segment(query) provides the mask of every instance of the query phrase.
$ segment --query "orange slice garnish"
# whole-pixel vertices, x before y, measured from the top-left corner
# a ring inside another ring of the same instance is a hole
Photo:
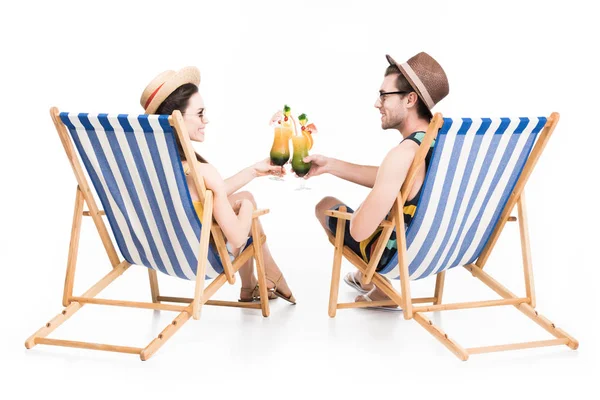
[[[311,134],[305,130],[303,132],[302,130],[302,135],[306,138],[308,145],[308,150],[312,149],[313,145],[313,141],[314,142]]]

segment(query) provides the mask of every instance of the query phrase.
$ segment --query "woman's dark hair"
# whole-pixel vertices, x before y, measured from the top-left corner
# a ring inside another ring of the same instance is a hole
[[[412,87],[396,65],[390,65],[387,67],[384,77],[393,74],[398,74],[396,85],[398,90],[401,91],[416,92]],[[425,104],[417,94],[418,99],[417,102],[417,114],[420,118],[425,119],[430,122],[432,118],[432,114]]]
[[[198,87],[191,83],[186,83],[175,90],[164,100],[156,110],[155,114],[166,115],[171,115],[175,110],[179,110],[183,114],[187,107],[191,96],[198,92]],[[177,135],[175,135],[179,156],[182,161],[186,161],[185,152],[184,154],[183,148]],[[198,161],[205,163],[208,163],[204,158],[197,153],[195,153]]]

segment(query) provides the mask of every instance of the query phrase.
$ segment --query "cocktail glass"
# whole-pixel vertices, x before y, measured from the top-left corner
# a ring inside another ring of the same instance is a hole
[[[289,143],[289,139],[292,133],[291,127],[284,125],[274,127],[274,135],[273,144],[270,153],[270,157],[271,161],[274,165],[283,166],[287,163],[290,157]],[[273,175],[270,179],[279,181],[283,181],[284,179]]]
[[[301,178],[305,176],[309,171],[311,167],[311,162],[306,163],[302,160],[309,155],[308,150],[309,146],[307,138],[303,135],[297,135],[292,137],[293,149],[292,166],[292,170]],[[305,181],[303,178],[300,186],[295,190],[310,190],[310,188],[305,185]]]

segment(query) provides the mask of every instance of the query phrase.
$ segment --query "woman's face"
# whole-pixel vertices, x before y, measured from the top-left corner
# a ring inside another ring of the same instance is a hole
[[[189,98],[188,106],[182,115],[191,141],[203,142],[205,135],[205,125],[209,122],[206,117],[203,99],[199,93],[195,93]]]

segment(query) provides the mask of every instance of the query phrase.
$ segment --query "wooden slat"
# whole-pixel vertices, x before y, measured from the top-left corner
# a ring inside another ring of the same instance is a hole
[[[179,110],[175,110],[169,118],[169,123],[173,126],[176,133],[182,146],[187,163],[188,161],[192,183],[195,188],[201,203],[204,204],[206,188],[203,177],[198,173],[199,161],[197,160],[195,151],[191,143],[188,132],[181,113]]]
[[[467,309],[489,307],[511,305],[515,305],[528,302],[528,298],[516,298],[514,299],[510,299],[494,300],[471,302],[455,303],[416,307],[414,308],[414,312],[428,312],[448,310],[452,310]]]
[[[328,308],[328,315],[332,318],[334,318],[336,314],[339,291],[340,276],[341,272],[341,267],[344,245],[345,226],[346,222],[343,218],[338,218],[336,224],[336,233],[334,241],[334,253],[332,269],[332,274],[330,286],[330,292]],[[345,206],[340,206],[340,213],[345,214],[347,209]]]
[[[74,277],[75,275],[79,243],[82,220],[82,213],[84,202],[84,197],[79,187],[77,185],[71,234],[67,264],[67,268],[64,285],[62,305],[66,308],[69,304],[68,298],[73,294]]]
[[[391,306],[398,305],[394,301],[390,300],[383,300],[379,301],[367,302],[362,302],[338,303],[337,306],[338,309],[358,308],[371,307],[376,305],[379,306]],[[413,298],[412,301],[413,304],[424,303],[431,303],[435,301],[435,297],[430,297],[426,298]]]
[[[389,224],[385,227],[384,227],[378,239],[378,242],[374,251],[371,255],[371,258],[368,265],[364,275],[363,276],[363,283],[366,285],[371,283],[373,275],[387,245],[393,231],[394,226],[391,221],[384,221]]]
[[[212,223],[213,211],[213,194],[211,190],[206,190],[205,195],[199,246],[198,255],[198,260],[194,293],[194,301],[192,304],[192,317],[197,320],[200,318],[200,313],[203,302],[202,298],[205,284],[206,266],[208,261],[209,243]]]
[[[46,338],[35,338],[35,344],[40,344],[58,346],[67,347],[82,348],[86,349],[106,351],[133,354],[140,354],[142,350],[141,348],[129,347],[94,343],[77,341],[65,340]]]
[[[152,342],[145,348],[140,352],[140,359],[144,361],[148,360],[154,353],[160,349],[169,338],[175,333],[190,319],[192,311],[192,305],[190,304],[187,310],[179,314]]]
[[[215,245],[221,261],[227,281],[232,285],[235,281],[235,273],[227,250],[225,241],[225,237],[220,227],[216,223],[212,223],[211,232],[213,236]]]
[[[532,266],[530,245],[527,215],[525,204],[524,192],[522,192],[518,201],[517,204],[519,218],[520,224],[519,222],[521,244],[524,273],[524,277],[526,294],[530,299],[530,304],[534,309],[536,305],[534,283],[534,279]]]
[[[179,297],[162,296],[158,296],[157,300],[161,302],[168,302],[187,303],[191,303],[193,300],[193,298]]]
[[[81,303],[72,303],[64,309],[64,310],[26,340],[25,347],[29,349],[36,345],[36,340],[47,336],[69,318],[84,305]],[[131,264],[127,261],[123,261],[113,269],[97,283],[84,293],[82,297],[94,297],[125,271],[128,269]]]
[[[430,333],[452,352],[461,360],[466,361],[469,356],[468,352],[457,343],[448,337],[448,335],[442,330],[436,326],[428,319],[419,313],[414,313],[413,318]]]
[[[259,228],[259,223],[258,219],[254,218],[251,224],[251,230],[253,241],[254,257],[257,273],[257,278],[259,286],[260,300],[262,314],[264,317],[268,317],[270,313],[269,302],[267,290],[266,271],[264,264],[263,253],[262,248],[263,246],[260,239],[261,235]],[[238,263],[238,265],[242,265]]]
[[[398,258],[400,277],[401,294],[403,301],[402,306],[405,319],[411,319],[413,315],[410,287],[410,278],[408,268],[407,245],[406,240],[404,219],[402,209],[403,211],[404,198],[402,194],[399,194],[392,209],[394,219],[396,223],[396,234],[398,249]]]
[[[528,304],[522,303],[514,306],[535,322],[541,327],[554,336],[560,339],[564,338],[568,338],[569,340],[568,346],[573,349],[577,349],[579,344],[577,340],[563,331],[559,329],[551,322],[541,315],[532,307]],[[504,298],[516,298],[516,296],[490,276],[475,265],[471,264],[464,267],[472,273],[472,274],[497,293]]]
[[[261,304],[259,303],[243,302],[237,302],[217,300],[207,300],[205,304],[205,305],[220,306],[230,307],[243,308],[261,309]]]
[[[74,296],[69,299],[72,301],[84,304],[89,304],[104,305],[136,308],[149,309],[171,311],[176,311],[180,312],[186,309],[186,306],[179,306],[166,304],[137,302],[120,300],[92,298],[78,297]]]
[[[323,213],[328,216],[338,218],[336,219],[345,220],[351,220],[353,214],[349,213],[345,211],[333,210],[327,210]],[[347,208],[343,207],[341,207],[345,210]]]
[[[438,305],[442,303],[443,292],[444,286],[446,270],[441,272],[436,275],[436,283],[434,293],[435,298],[434,305]]]
[[[569,339],[563,338],[565,339],[558,339],[538,341],[517,343],[510,344],[489,346],[470,348],[465,350],[470,354],[478,354],[522,349],[544,347],[550,346],[565,345],[569,343]]]
[[[257,218],[263,215],[265,215],[269,213],[271,211],[268,209],[256,209],[258,210],[254,210],[252,214],[252,218]]]
[[[85,216],[91,216],[93,215],[89,212],[91,211],[83,211],[82,215]],[[100,210],[96,215],[98,215],[102,216],[106,215],[104,211]]]
[[[360,301],[348,303],[338,303],[337,306],[338,309],[361,308],[374,307],[378,307],[382,306],[387,307],[399,306],[391,300],[380,300],[378,301]]]
[[[153,304],[154,303],[158,303],[158,298],[160,294],[158,283],[158,279],[156,270],[149,268],[148,269],[149,279],[151,291],[151,296]]]

